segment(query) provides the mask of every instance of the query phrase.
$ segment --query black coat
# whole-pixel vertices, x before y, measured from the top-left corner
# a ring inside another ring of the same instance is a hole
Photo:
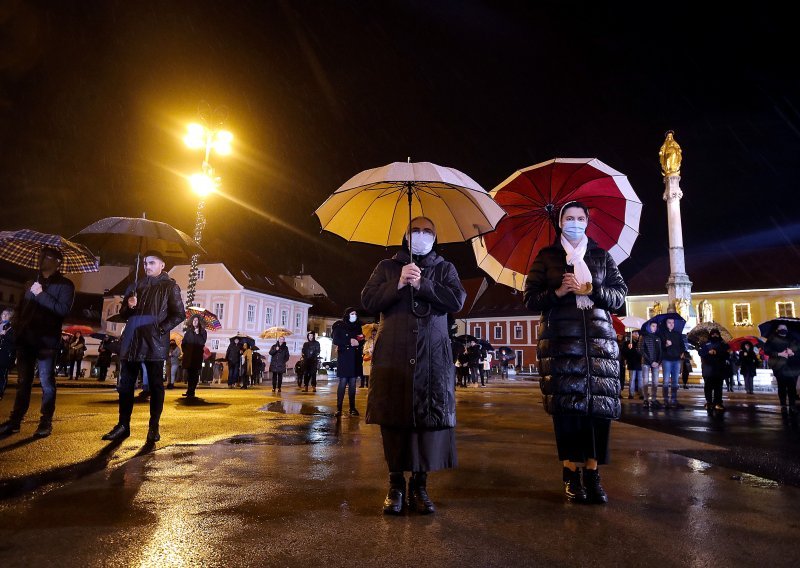
[[[269,352],[271,357],[270,361],[269,370],[271,372],[285,373],[290,355],[288,347],[284,342],[283,346],[276,342],[271,348]]]
[[[182,322],[186,317],[180,289],[176,282],[163,271],[159,276],[142,278],[137,285],[137,307],[130,309],[127,302],[134,292],[134,283],[129,285],[122,302],[122,306],[119,313],[127,322],[121,338],[120,361],[163,361],[167,358],[169,347],[169,331]]]
[[[301,350],[303,362],[303,372],[312,372],[318,369],[318,358],[321,350],[321,346],[317,340],[311,340],[304,343]]]
[[[342,377],[360,377],[363,373],[363,345],[365,342],[363,335],[361,323],[357,320],[354,324],[348,321],[340,320],[334,323],[332,329],[332,343],[337,346],[337,376]],[[351,344],[351,339],[357,339],[358,345],[354,347]],[[362,336],[359,341],[358,336]]]
[[[207,338],[207,331],[201,326],[198,333],[194,332],[193,328],[189,328],[184,335],[181,344],[182,355],[181,364],[182,368],[186,369],[197,370],[202,368],[204,349]]]
[[[739,352],[739,361],[741,373],[746,376],[755,375],[758,364],[758,357],[752,347],[748,352],[743,349]]]
[[[16,348],[14,338],[14,331],[9,322],[2,325],[6,332],[6,333],[0,336],[0,369],[8,369],[13,366],[16,356]]]
[[[603,418],[619,418],[621,412],[618,345],[609,310],[619,309],[624,303],[627,287],[610,255],[590,240],[584,259],[592,276],[593,289],[589,297],[594,303],[593,309],[583,310],[577,307],[575,294],[569,293],[560,298],[555,294],[567,269],[565,252],[561,244],[548,246],[539,252],[527,278],[524,301],[529,310],[542,312],[541,332],[537,350],[541,378],[540,383],[546,411],[553,415],[586,415]]]
[[[660,336],[656,333],[645,332],[640,338],[638,345],[638,349],[642,356],[642,361],[644,365],[651,366],[652,363],[656,363],[661,364],[663,356],[663,350]]]
[[[48,278],[40,278],[39,281],[43,288],[42,292],[35,297],[30,289],[34,281],[26,282],[25,287],[26,293],[21,297],[12,319],[12,326],[15,331],[16,344],[18,348],[32,347],[30,348],[59,350],[61,338],[61,327],[73,304],[75,292],[74,284],[59,272],[55,272]]]
[[[764,347],[764,351],[769,358],[768,364],[776,378],[796,378],[800,369],[793,358],[789,358],[781,357],[777,354],[788,348],[792,350],[796,356],[800,351],[800,345],[790,334],[783,338],[774,333],[768,337]]]
[[[662,361],[679,361],[684,350],[684,342],[683,335],[679,332],[675,330],[670,332],[664,328],[659,334],[661,340],[662,354]],[[671,342],[670,346],[665,345],[667,340]]]
[[[228,348],[227,346],[226,354],[225,358],[230,365],[240,365],[240,359],[242,343],[240,342],[238,343],[231,339]]]
[[[641,371],[642,367],[642,356],[638,349],[638,344],[639,340],[631,342],[632,347],[628,349],[628,342],[624,343],[622,351],[628,369],[632,371]]]
[[[371,313],[381,313],[380,325],[373,352],[366,421],[386,426],[437,429],[455,426],[455,381],[453,359],[448,329],[447,314],[457,312],[462,308],[466,295],[455,267],[435,252],[431,252],[416,263],[422,270],[420,289],[413,291],[418,313],[428,314],[420,318],[412,312],[410,286],[397,288],[402,267],[409,261],[409,254],[402,250],[392,258],[379,262],[361,293],[362,306]]]
[[[729,360],[729,345],[720,339],[719,341],[710,341],[705,344],[697,351],[701,359],[702,369],[702,373],[704,380],[710,378],[723,378],[729,375],[730,371]],[[712,350],[716,352],[713,354],[709,353]]]
[[[111,362],[112,352],[110,341],[104,339],[101,343],[98,349],[98,355],[96,363],[97,366],[106,368],[110,366]]]

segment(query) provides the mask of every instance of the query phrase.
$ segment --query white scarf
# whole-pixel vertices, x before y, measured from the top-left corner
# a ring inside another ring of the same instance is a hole
[[[592,283],[592,276],[587,265],[584,260],[588,245],[588,238],[584,235],[576,247],[571,245],[563,234],[560,239],[567,256],[567,264],[574,267],[574,276],[580,287],[581,286]],[[593,301],[586,295],[576,294],[576,303],[578,308],[583,309],[589,309],[593,307]]]

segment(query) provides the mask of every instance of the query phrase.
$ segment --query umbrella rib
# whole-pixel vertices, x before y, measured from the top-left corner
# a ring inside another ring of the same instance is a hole
[[[370,203],[364,210],[361,216],[355,224],[353,229],[349,236],[348,241],[352,240],[353,236],[358,229],[359,226],[363,220],[367,215],[369,211],[372,207],[382,196],[377,196],[379,197],[373,199]],[[365,191],[372,191],[367,189]]]

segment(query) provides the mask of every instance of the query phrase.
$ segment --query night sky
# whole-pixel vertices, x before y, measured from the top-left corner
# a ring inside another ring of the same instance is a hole
[[[516,170],[555,157],[596,157],[627,175],[644,204],[640,237],[622,273],[630,277],[667,249],[667,230],[658,152],[666,130],[673,129],[682,148],[683,225],[686,248],[795,223],[800,199],[800,96],[794,22],[767,2],[754,4],[745,11],[698,11],[701,4],[638,4],[622,9],[574,2],[290,1],[81,1],[25,2],[0,0],[0,229],[28,227],[69,236],[100,217],[147,215],[192,233],[196,200],[182,176],[199,171],[201,156],[182,143],[186,123],[196,119],[199,101],[227,108],[226,127],[234,133],[234,156],[212,158],[225,192],[209,201],[206,237],[250,249],[267,259],[277,272],[304,270],[315,275],[339,304],[353,303],[376,262],[391,252],[321,233],[313,212],[331,192],[359,171],[395,161],[429,161],[463,170],[489,191]],[[480,275],[467,244],[442,247],[464,277]]]

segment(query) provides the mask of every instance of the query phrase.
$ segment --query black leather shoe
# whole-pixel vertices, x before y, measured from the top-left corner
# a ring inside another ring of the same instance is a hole
[[[36,430],[33,435],[34,438],[44,438],[50,436],[52,433],[52,424],[50,423],[40,422]]]
[[[357,409],[354,408],[349,410],[349,414],[352,416],[360,416],[360,415]]]
[[[124,425],[118,424],[110,431],[102,437],[102,440],[115,441],[122,440],[130,436],[130,432],[129,427]]]
[[[608,503],[608,497],[600,482],[600,478],[598,470],[592,470],[584,468],[583,475],[583,480],[587,498],[589,502],[597,504],[604,504]]]
[[[7,421],[0,425],[0,436],[8,436],[12,434],[20,432],[20,425],[9,421]]]
[[[392,485],[389,490],[385,499],[383,507],[383,513],[387,515],[402,515],[405,510],[405,484],[401,487]]]
[[[148,431],[147,438],[147,442],[152,443],[160,441],[160,435],[158,427],[150,427]]]
[[[409,481],[408,492],[408,503],[409,509],[420,514],[431,514],[435,513],[436,509],[434,504],[427,493],[426,484],[414,478]]]
[[[581,471],[578,467],[574,472],[568,468],[564,467],[562,473],[565,489],[565,495],[569,501],[580,503],[586,502],[587,498],[587,494],[581,482]]]

